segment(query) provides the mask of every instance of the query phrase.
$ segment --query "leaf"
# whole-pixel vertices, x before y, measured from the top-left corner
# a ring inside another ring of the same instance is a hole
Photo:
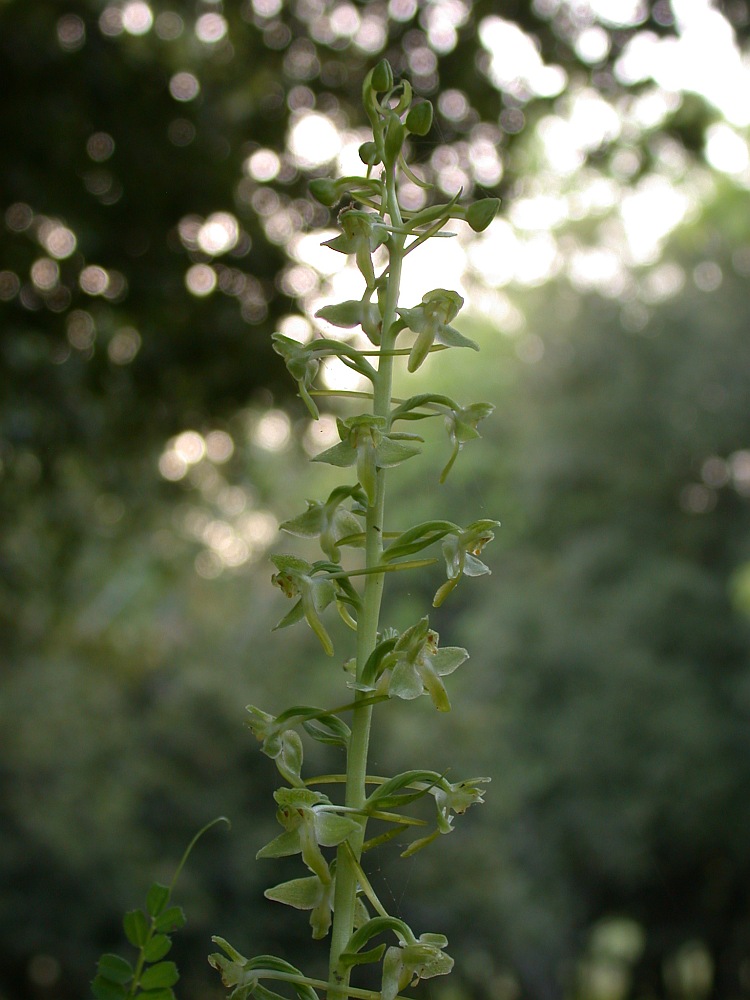
[[[138,1000],[175,1000],[175,996],[174,991],[170,988],[160,988],[152,990],[144,991],[138,994]]]
[[[168,988],[174,985],[179,979],[179,973],[176,964],[171,961],[165,961],[152,966],[143,972],[140,979],[140,985],[143,990],[153,990],[159,988]]]
[[[127,994],[126,988],[121,984],[112,982],[98,974],[91,983],[91,989],[96,1000],[124,1000]]]
[[[180,928],[184,926],[186,922],[186,918],[183,909],[178,906],[172,906],[161,913],[154,923],[154,929],[157,931],[172,931]]]
[[[169,936],[160,933],[153,936],[144,948],[144,956],[146,961],[150,963],[159,961],[168,953],[172,946],[172,942]]]
[[[139,948],[143,947],[148,937],[149,931],[149,924],[145,915],[142,910],[133,910],[126,913],[123,920],[123,926],[125,934],[128,940],[134,947]]]
[[[169,900],[171,892],[170,887],[155,882],[148,891],[146,901],[147,912],[153,917],[157,916],[163,911]]]
[[[110,982],[120,984],[127,984],[132,978],[134,974],[133,968],[127,960],[115,954],[103,954],[99,960],[97,968],[99,975]]]

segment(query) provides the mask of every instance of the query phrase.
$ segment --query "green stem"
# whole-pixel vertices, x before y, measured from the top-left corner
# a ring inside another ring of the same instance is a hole
[[[337,852],[336,884],[330,954],[329,979],[340,987],[329,991],[329,1000],[343,1000],[350,995],[349,986],[350,969],[341,967],[340,958],[353,931],[360,859],[366,831],[366,817],[359,828]],[[383,572],[372,572],[382,562],[385,497],[385,469],[377,472],[375,499],[366,516],[365,565],[367,572],[357,636],[357,679],[361,677],[365,665],[376,644],[385,576]],[[373,384],[373,414],[384,418],[388,430],[393,376],[393,352],[395,345],[398,302],[405,236],[393,233],[390,239],[389,271],[382,319],[381,354]],[[348,751],[345,805],[360,810],[365,806],[367,765],[372,709],[365,696],[358,695],[352,717],[350,742]],[[392,226],[401,227],[402,222],[396,191],[395,167],[386,174],[386,207]]]
[[[299,975],[268,969],[270,970],[261,970],[257,973],[259,978],[301,985],[311,986],[312,988],[327,991],[329,998],[339,993],[335,987],[334,983]],[[357,1000],[380,1000],[380,992],[351,987],[346,990],[347,994]],[[414,1000],[398,994],[394,1000]]]

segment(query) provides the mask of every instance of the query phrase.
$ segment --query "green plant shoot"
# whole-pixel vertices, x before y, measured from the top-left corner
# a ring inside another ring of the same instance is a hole
[[[459,403],[444,394],[424,393],[396,400],[391,393],[395,365],[403,363],[408,373],[417,372],[429,355],[451,349],[479,349],[452,325],[464,302],[456,291],[438,287],[411,304],[400,304],[401,269],[406,256],[432,237],[451,235],[442,229],[452,219],[465,220],[476,232],[487,228],[498,210],[499,200],[488,197],[468,206],[437,200],[416,213],[403,209],[396,194],[400,177],[418,180],[405,161],[409,134],[426,135],[433,121],[430,102],[414,100],[408,81],[396,82],[386,59],[366,76],[362,95],[373,136],[359,148],[365,175],[312,181],[311,193],[328,208],[344,203],[338,217],[341,234],[326,242],[331,251],[352,257],[363,279],[362,298],[324,307],[317,316],[341,329],[361,329],[371,346],[362,351],[352,343],[320,337],[302,345],[277,333],[272,340],[298,387],[299,394],[313,419],[319,418],[318,401],[328,393],[315,385],[321,361],[334,356],[367,380],[369,391],[350,394],[352,404],[365,402],[366,409],[338,419],[339,441],[314,459],[341,469],[346,481],[281,526],[289,535],[319,539],[322,558],[311,563],[291,555],[275,555],[273,582],[293,604],[275,628],[306,622],[329,657],[336,653],[325,619],[336,610],[353,631],[353,651],[346,651],[349,693],[338,708],[294,706],[276,716],[250,705],[248,724],[286,783],[274,794],[281,832],[258,852],[259,859],[300,856],[301,876],[266,890],[267,898],[308,914],[313,938],[329,941],[328,980],[314,980],[286,961],[266,955],[247,958],[222,938],[213,938],[222,950],[209,957],[234,999],[281,1000],[280,988],[303,1000],[356,998],[390,1000],[421,979],[448,974],[453,966],[445,937],[437,931],[416,931],[390,913],[375,893],[366,873],[367,850],[396,836],[411,835],[407,856],[453,830],[454,818],[482,800],[487,777],[450,782],[437,771],[410,769],[389,778],[368,774],[367,761],[372,715],[395,698],[410,701],[427,695],[439,713],[450,710],[449,678],[469,656],[464,648],[442,645],[426,614],[400,633],[380,623],[383,590],[390,573],[446,570],[432,603],[439,607],[464,579],[490,573],[480,556],[499,523],[485,518],[466,525],[438,519],[405,528],[392,525],[386,506],[386,482],[391,470],[421,455],[422,438],[402,428],[410,421],[442,417],[451,447],[447,463],[436,477],[443,481],[467,443],[480,436],[476,426],[494,410],[490,403]],[[345,749],[346,773],[338,775],[303,776],[303,736]],[[380,991],[358,988],[355,973],[363,965],[379,967]],[[412,806],[432,803],[431,821],[412,814]],[[353,569],[342,569],[342,549],[355,549]],[[386,831],[368,839],[370,821]],[[329,797],[330,786],[344,789],[341,797]]]

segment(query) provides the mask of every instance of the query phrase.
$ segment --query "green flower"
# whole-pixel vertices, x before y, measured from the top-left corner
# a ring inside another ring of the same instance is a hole
[[[340,563],[340,553],[337,545],[343,537],[361,534],[362,527],[355,514],[341,505],[350,497],[354,497],[357,502],[365,503],[366,499],[358,487],[339,487],[334,489],[325,502],[307,501],[308,509],[302,514],[281,524],[281,529],[298,537],[319,537],[321,550],[334,563]]]
[[[280,972],[286,975],[290,974],[299,980],[304,978],[300,970],[282,959],[269,955],[260,955],[250,959],[246,958],[224,939],[214,935],[211,940],[221,948],[225,954],[213,953],[208,958],[209,964],[220,973],[224,986],[228,988],[235,987],[229,995],[232,1000],[246,1000],[253,995],[270,1000],[279,996],[260,984],[260,980],[268,977],[269,973]],[[293,988],[298,1000],[318,1000],[318,996],[314,989],[305,983],[296,981]],[[154,995],[167,995],[161,990],[155,990]]]
[[[450,534],[443,540],[442,547],[447,569],[447,581],[438,589],[433,600],[433,606],[439,607],[450,593],[457,585],[462,574],[471,577],[490,574],[490,570],[478,557],[484,546],[494,539],[493,528],[499,527],[500,522],[494,520],[484,519],[472,523],[465,530]]]
[[[340,328],[353,328],[359,325],[371,341],[376,345],[380,343],[381,317],[378,306],[366,298],[362,300],[349,300],[323,307],[316,312],[316,316]]]
[[[429,619],[425,617],[402,633],[396,642],[393,651],[383,656],[381,677],[373,689],[386,691],[389,696],[410,700],[428,693],[438,711],[450,711],[450,704],[446,690],[441,678],[454,672],[470,655],[465,649],[458,647],[439,648],[439,634],[429,628]]]
[[[326,881],[316,874],[308,877],[296,879],[280,884],[263,892],[266,898],[286,904],[301,910],[311,910],[310,923],[314,940],[325,938],[330,927],[335,887],[335,880],[329,876]]]
[[[328,879],[323,879],[317,874],[303,878],[294,879],[266,890],[264,894],[267,898],[301,910],[311,910],[310,922],[313,939],[323,939],[330,928],[335,895],[335,859],[330,866]],[[362,901],[358,898],[355,904],[355,929],[367,921],[368,913]]]
[[[474,403],[467,407],[452,409],[446,413],[445,423],[453,449],[450,457],[440,476],[440,483],[444,482],[464,444],[469,441],[480,437],[476,425],[491,414],[495,408],[493,404],[485,403]]]
[[[407,366],[410,372],[416,371],[422,363],[434,344],[457,347],[468,347],[479,351],[478,345],[473,341],[465,337],[448,324],[456,317],[463,304],[463,298],[456,292],[443,289],[436,289],[423,296],[421,304],[413,308],[401,308],[397,310],[406,327],[418,335],[410,353]]]
[[[442,784],[433,786],[429,790],[436,800],[438,827],[441,833],[452,833],[453,825],[452,813],[462,815],[471,805],[483,803],[484,790],[479,785],[488,783],[491,779],[484,777],[479,777],[451,784],[446,781]]]
[[[300,597],[291,611],[274,626],[274,631],[291,625],[305,618],[309,625],[320,641],[327,655],[333,655],[333,644],[320,618],[320,612],[337,599],[337,589],[335,583],[326,576],[317,576],[313,575],[317,567],[295,557],[279,555],[271,557],[279,572],[272,576],[272,583],[280,589],[289,598]]]
[[[284,828],[284,832],[263,847],[257,854],[256,858],[277,858],[301,853],[304,864],[324,882],[330,881],[330,872],[320,848],[337,846],[359,827],[358,822],[347,816],[340,815],[326,796],[306,788],[280,788],[273,794],[278,804],[277,819]]]
[[[388,947],[383,960],[383,975],[381,991],[381,1000],[394,1000],[400,991],[409,986],[415,986],[420,980],[450,973],[453,967],[453,959],[442,950],[448,943],[445,935],[425,933],[413,942],[404,941],[400,946]]]
[[[347,255],[355,255],[358,268],[364,277],[368,288],[373,288],[376,282],[371,255],[379,246],[387,242],[389,235],[383,219],[374,213],[356,209],[345,209],[339,215],[339,221],[344,233],[322,244]]]
[[[279,725],[277,718],[250,704],[247,708],[250,718],[247,724],[258,740],[262,742],[262,752],[275,761],[279,771],[293,786],[302,786],[301,771],[303,760],[303,747],[301,739],[296,731]]]
[[[360,414],[337,422],[341,442],[312,459],[342,468],[356,465],[358,480],[364,491],[370,506],[374,505],[378,469],[392,467],[418,454],[421,450],[416,442],[423,441],[417,435],[402,433],[387,433],[385,418],[368,414]]]
[[[282,356],[289,372],[297,382],[299,393],[309,412],[314,419],[319,419],[318,407],[308,392],[317,374],[320,362],[312,353],[310,347],[278,333],[273,333],[272,338],[273,349]]]

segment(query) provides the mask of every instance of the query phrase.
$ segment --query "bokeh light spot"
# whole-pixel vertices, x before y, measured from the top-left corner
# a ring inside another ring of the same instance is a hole
[[[153,24],[153,14],[150,7],[142,0],[132,0],[126,4],[122,11],[122,26],[125,31],[134,36],[140,36],[146,34],[151,28]]]
[[[209,12],[201,15],[197,20],[195,26],[195,33],[199,41],[208,44],[214,44],[218,42],[227,34],[228,26],[226,19],[222,15],[213,12]]]
[[[252,6],[255,13],[262,17],[270,17],[274,16],[280,12],[283,5],[282,0],[252,0]]]
[[[277,325],[281,334],[300,343],[306,343],[312,337],[312,326],[309,320],[304,316],[300,314],[288,314],[280,319]]]
[[[58,260],[67,258],[75,251],[77,244],[76,236],[69,228],[54,220],[44,220],[39,227],[37,234],[39,241],[51,256]]]
[[[160,456],[158,464],[159,471],[163,478],[169,481],[175,482],[181,480],[186,474],[188,470],[188,463],[172,449],[169,449]]]
[[[128,326],[117,330],[108,345],[107,352],[110,359],[114,364],[124,365],[133,361],[141,347],[141,337],[136,329]]]
[[[263,148],[255,151],[244,161],[244,167],[247,173],[254,179],[260,182],[267,182],[275,179],[279,172],[281,165],[280,157],[272,150]]]
[[[198,80],[193,73],[185,71],[180,71],[172,76],[169,83],[169,89],[170,93],[174,99],[183,102],[191,101],[197,97],[200,91],[200,85]]]
[[[76,309],[69,314],[66,324],[66,333],[69,343],[78,350],[84,351],[89,349],[93,344],[96,336],[95,324],[91,315],[84,310]]]
[[[234,452],[234,443],[231,437],[227,432],[220,430],[215,430],[208,433],[205,439],[206,453],[208,459],[216,464],[222,464],[228,461],[232,456]]]
[[[418,7],[417,0],[390,0],[388,7],[388,15],[394,20],[403,22],[411,19],[416,14]]]
[[[57,31],[58,42],[60,46],[64,51],[71,52],[76,51],[82,47],[86,38],[85,25],[81,18],[74,14],[66,14],[58,19],[56,27]]]
[[[56,286],[59,280],[59,267],[56,262],[47,257],[43,257],[36,260],[32,265],[30,271],[31,279],[36,288],[42,291],[50,291]]]
[[[238,528],[243,537],[252,544],[258,547],[264,547],[270,545],[274,540],[278,531],[278,522],[274,515],[269,512],[261,510],[256,510],[243,515],[238,522]]]
[[[196,129],[192,122],[183,118],[172,119],[167,130],[168,140],[177,147],[184,147],[190,145],[195,138],[196,134]]]
[[[227,252],[237,245],[240,231],[238,221],[231,213],[223,212],[217,212],[209,216],[197,232],[196,239],[198,245],[206,254],[217,255]]]
[[[28,964],[28,976],[35,987],[44,990],[48,990],[60,981],[61,967],[59,961],[53,956],[43,953],[33,955]]]
[[[329,162],[338,155],[342,147],[342,137],[330,118],[320,113],[310,112],[299,116],[291,128],[288,140],[288,147],[297,164],[303,167],[317,167]]]
[[[717,499],[716,491],[702,483],[694,483],[684,487],[680,493],[679,499],[681,508],[686,512],[692,514],[706,514],[713,510],[716,505]]]
[[[610,39],[608,33],[599,25],[586,28],[577,37],[575,43],[575,51],[583,61],[590,64],[595,64],[604,60],[608,55],[610,48]]]
[[[9,270],[0,271],[0,301],[9,301],[17,295],[20,288],[20,280],[14,272]]]
[[[79,284],[82,290],[90,295],[102,295],[108,288],[110,279],[106,270],[100,266],[96,265],[89,265],[82,270],[79,276]]]
[[[115,37],[121,34],[123,30],[123,21],[122,12],[119,7],[112,5],[108,5],[102,12],[99,18],[99,28],[102,34],[108,37]]]
[[[216,287],[217,283],[217,275],[213,268],[205,264],[196,264],[189,268],[185,276],[185,283],[189,292],[197,297],[204,297],[212,293]]]
[[[291,425],[288,415],[280,410],[270,410],[261,417],[254,426],[251,433],[253,443],[267,451],[281,451],[287,446],[291,438]]]
[[[378,17],[366,16],[362,20],[361,25],[354,38],[354,41],[357,47],[370,54],[374,54],[381,51],[385,44],[387,38],[386,27],[382,20]]]
[[[359,13],[353,5],[348,2],[344,2],[337,5],[333,10],[330,16],[330,28],[336,36],[343,37],[351,37],[356,34],[361,22]]]
[[[120,272],[115,270],[111,270],[107,273],[108,281],[107,286],[102,293],[104,297],[111,301],[117,301],[123,299],[127,291],[127,282],[125,276]]]
[[[8,229],[15,232],[23,232],[30,226],[34,218],[34,213],[30,206],[25,203],[17,202],[9,206],[5,214],[5,222]]]
[[[180,36],[184,30],[184,23],[182,17],[174,11],[164,11],[157,16],[154,27],[157,36],[163,40],[168,41],[174,40]]]
[[[206,452],[206,445],[202,436],[197,431],[191,430],[187,430],[178,435],[174,440],[173,445],[173,450],[186,462],[190,464],[194,464],[200,461],[204,456]]]
[[[96,162],[102,162],[108,159],[114,153],[115,145],[113,138],[107,132],[98,132],[91,135],[86,144],[86,151],[90,158]]]
[[[696,265],[693,271],[693,279],[696,285],[701,291],[710,292],[717,290],[721,286],[723,279],[723,274],[721,268],[715,261],[707,260]]]

